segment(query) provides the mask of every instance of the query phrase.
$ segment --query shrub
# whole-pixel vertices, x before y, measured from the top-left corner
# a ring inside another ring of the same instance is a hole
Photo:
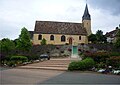
[[[110,56],[120,56],[120,53],[118,52],[112,52],[111,51]]]
[[[43,38],[41,42],[41,45],[46,45],[46,41],[47,43],[46,39]]]
[[[7,63],[6,64],[11,67],[12,66],[16,66],[16,62],[14,61],[7,61]]]
[[[94,61],[98,63],[103,62],[105,63],[107,58],[111,57],[110,56],[110,54],[106,52],[98,52],[94,53],[86,53],[84,54],[84,58],[90,57],[90,58],[94,59]]]
[[[28,58],[24,56],[12,56],[10,59],[10,60],[15,62],[17,64],[24,63],[22,62],[27,62],[28,60]]]
[[[96,67],[99,68],[105,68],[106,66],[106,64],[102,62],[98,63]]]
[[[27,56],[28,60],[29,61],[34,60],[38,60],[39,59],[39,55],[35,54],[36,55]]]
[[[93,59],[89,58],[87,58],[81,61],[74,61],[69,64],[68,70],[72,71],[73,70],[88,70],[93,67],[95,63]]]
[[[107,64],[112,66],[115,67],[120,67],[120,56],[114,56],[107,59]]]

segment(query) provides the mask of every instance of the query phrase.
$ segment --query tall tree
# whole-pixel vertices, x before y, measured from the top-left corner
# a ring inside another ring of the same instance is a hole
[[[120,48],[120,29],[119,28],[116,35],[116,39],[115,46],[118,48]]]
[[[106,42],[107,40],[107,38],[103,35],[103,31],[102,30],[98,30],[96,33],[97,42],[100,43]]]
[[[29,51],[31,49],[32,45],[30,38],[30,35],[28,31],[24,26],[21,30],[21,34],[20,34],[18,39],[17,42],[17,46],[16,47],[23,52]]]
[[[94,43],[98,40],[97,39],[95,34],[90,34],[92,35],[88,36],[88,41],[92,41],[90,42]]]
[[[7,38],[5,38],[1,40],[0,43],[0,52],[3,54],[7,55],[11,53],[15,48],[15,45],[13,41]]]

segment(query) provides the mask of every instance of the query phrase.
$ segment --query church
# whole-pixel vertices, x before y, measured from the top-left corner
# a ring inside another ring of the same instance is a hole
[[[69,44],[83,44],[81,43],[86,44],[88,43],[88,36],[92,33],[91,30],[91,14],[90,16],[88,8],[87,3],[85,9],[83,16],[82,17],[82,23],[78,23],[64,22],[47,21],[36,21],[35,23],[35,27],[33,32],[32,41],[34,45],[40,45],[43,38],[44,39],[46,40],[46,44],[60,45]]]

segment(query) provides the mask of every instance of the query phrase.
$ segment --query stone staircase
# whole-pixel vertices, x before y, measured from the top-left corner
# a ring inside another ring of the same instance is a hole
[[[40,69],[53,70],[59,70],[66,71],[68,68],[68,66],[71,61],[77,60],[79,59],[74,59],[66,58],[68,59],[61,58],[63,59],[53,59],[45,61],[42,61],[41,63],[41,61],[37,63],[29,64],[24,66],[20,66],[17,68],[26,69]]]

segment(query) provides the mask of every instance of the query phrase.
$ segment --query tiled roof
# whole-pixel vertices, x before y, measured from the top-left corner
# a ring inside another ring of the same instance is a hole
[[[46,21],[36,21],[34,32],[34,33],[45,34],[59,34],[74,35],[87,35],[86,29],[84,28],[82,23],[75,23],[61,22]]]
[[[104,35],[107,37],[114,38],[116,36],[117,30],[117,29],[110,32],[108,32]]]

